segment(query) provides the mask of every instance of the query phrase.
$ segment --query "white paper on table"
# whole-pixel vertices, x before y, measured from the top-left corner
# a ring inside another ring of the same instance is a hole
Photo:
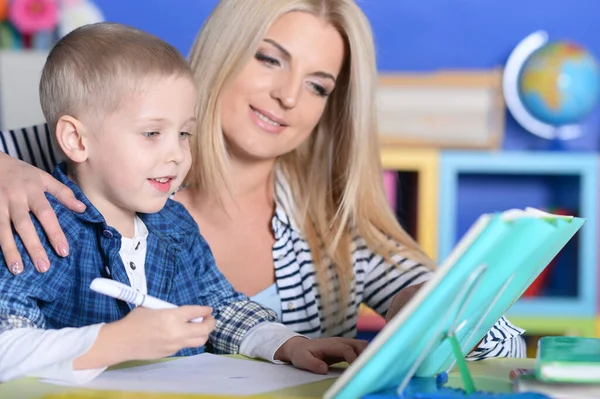
[[[332,370],[326,375],[320,375],[297,369],[290,365],[278,365],[260,361],[236,359],[223,356],[208,354],[201,354],[180,359],[149,365],[106,371],[91,382],[81,387],[92,389],[149,392],[185,393],[226,395],[253,395],[296,386],[317,381],[338,377],[342,370]]]

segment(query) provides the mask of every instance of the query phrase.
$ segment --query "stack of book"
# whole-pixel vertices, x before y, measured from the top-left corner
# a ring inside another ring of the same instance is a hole
[[[600,339],[594,338],[559,336],[542,337],[538,343],[538,348],[535,369],[528,372],[520,372],[515,381],[515,390],[519,392],[533,392],[542,393],[557,399],[595,399],[600,398]]]

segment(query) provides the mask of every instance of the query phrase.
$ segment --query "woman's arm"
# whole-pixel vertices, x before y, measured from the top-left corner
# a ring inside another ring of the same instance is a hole
[[[67,256],[69,252],[69,245],[53,211],[46,198],[44,192],[50,193],[72,211],[81,212],[85,210],[85,205],[76,199],[70,189],[57,181],[49,174],[22,161],[0,152],[0,247],[9,270],[14,274],[20,274],[23,270],[23,261],[14,241],[12,225],[21,238],[32,261],[38,271],[43,272],[48,270],[50,266],[47,255],[42,246],[38,235],[31,221],[30,212],[34,214],[40,222],[54,249],[60,256]],[[10,148],[6,135],[2,138],[4,148]]]
[[[433,273],[430,269],[418,263],[398,255],[392,257],[392,264],[379,255],[368,250],[365,242],[356,244],[358,248],[363,248],[363,257],[366,257],[365,262],[364,287],[362,302],[384,317],[392,318],[407,303],[421,286],[432,277]]]

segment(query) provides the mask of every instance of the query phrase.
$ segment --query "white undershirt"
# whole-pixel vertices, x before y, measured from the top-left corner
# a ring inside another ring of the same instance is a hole
[[[24,376],[37,377],[51,382],[67,384],[81,384],[91,381],[104,371],[107,367],[85,370],[73,370],[73,361],[88,352],[93,345],[103,324],[100,323],[80,328],[65,328],[57,330],[45,330],[30,328],[21,328],[10,330],[0,334],[0,382]],[[248,357],[257,357],[276,363],[282,363],[274,360],[274,354],[284,342],[298,334],[281,324],[264,322],[250,329],[245,335],[240,344],[239,353]],[[132,287],[143,293],[148,293],[144,266],[147,246],[148,229],[137,215],[134,222],[134,238],[122,238],[120,254]]]
[[[121,237],[121,248],[119,253],[123,262],[131,287],[144,294],[147,294],[147,285],[145,271],[145,263],[148,231],[142,220],[136,216],[134,222],[134,238]]]

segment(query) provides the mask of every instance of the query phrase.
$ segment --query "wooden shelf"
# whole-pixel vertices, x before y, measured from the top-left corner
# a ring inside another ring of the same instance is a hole
[[[418,174],[417,204],[417,234],[415,238],[429,256],[436,260],[438,253],[438,206],[439,152],[432,149],[404,149],[392,147],[383,147],[381,151],[381,160],[385,170],[404,172],[414,172]]]

